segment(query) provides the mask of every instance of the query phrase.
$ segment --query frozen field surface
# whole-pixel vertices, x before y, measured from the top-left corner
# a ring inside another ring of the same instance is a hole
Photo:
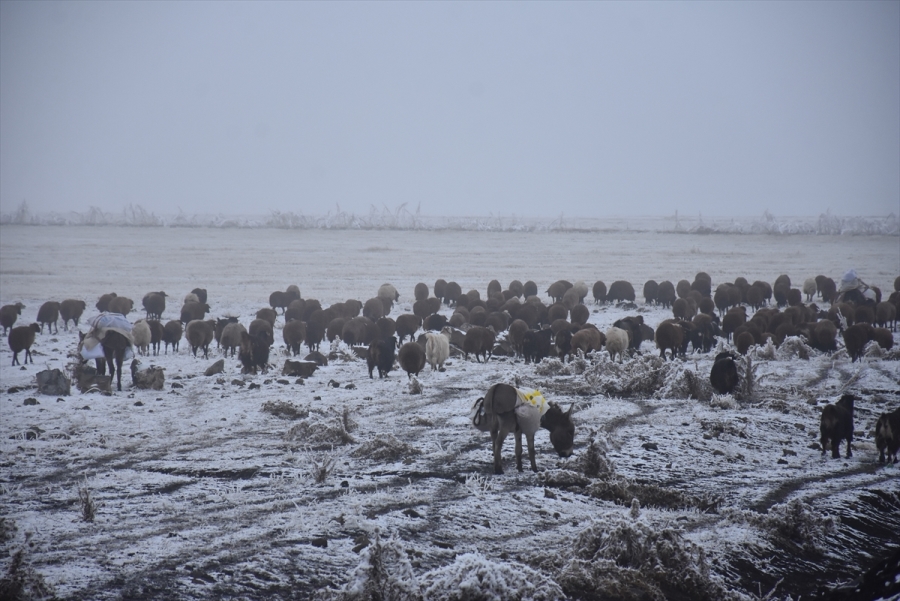
[[[279,316],[268,374],[242,375],[238,359],[226,358],[224,374],[203,375],[222,352],[194,358],[183,340],[179,352],[139,358],[143,365],[165,368],[164,390],[137,390],[126,370],[122,393],[38,395],[34,375],[48,368],[69,371],[79,336],[74,328],[36,337],[33,365],[13,367],[9,346],[0,348],[0,572],[35,598],[84,599],[759,599],[811,598],[886,556],[900,538],[900,467],[878,464],[872,429],[880,413],[900,407],[900,336],[894,332],[895,348],[852,363],[843,348],[828,356],[795,340],[779,349],[755,347],[749,354],[754,389],[747,399],[711,395],[708,380],[715,352],[664,363],[650,341],[622,365],[611,362],[605,350],[566,364],[551,358],[536,366],[502,355],[483,363],[452,356],[444,372],[422,371],[417,393],[402,370],[369,380],[365,361],[341,342],[321,345],[330,362],[304,381],[280,375],[286,355]],[[88,318],[98,297],[112,290],[140,302],[145,293],[164,289],[170,296],[162,320],[177,319],[182,299],[194,286],[208,289],[212,317],[235,315],[247,326],[272,292],[293,284],[325,306],[351,298],[366,301],[387,281],[402,294],[390,317],[412,312],[413,286],[442,278],[486,295],[488,281],[534,280],[542,294],[554,280],[630,280],[639,296],[635,307],[590,304],[590,321],[603,331],[625,315],[640,315],[654,328],[672,311],[644,304],[640,292],[646,279],[691,280],[699,270],[711,274],[713,286],[740,276],[772,282],[785,272],[796,287],[820,272],[837,280],[849,267],[888,295],[900,270],[900,237],[855,236],[427,231],[384,231],[14,226],[0,226],[0,304],[25,303],[17,325],[32,323],[44,300],[85,299]],[[512,436],[505,441],[503,475],[493,475],[489,436],[472,428],[468,415],[475,400],[497,381],[535,388],[574,413],[576,454],[563,460],[554,453],[545,430],[536,435],[538,473],[514,469]],[[858,395],[852,458],[823,457],[817,441],[821,408],[847,392]]]

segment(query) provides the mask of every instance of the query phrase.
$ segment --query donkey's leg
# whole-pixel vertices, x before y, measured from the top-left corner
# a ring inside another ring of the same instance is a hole
[[[501,452],[503,443],[506,437],[512,429],[508,420],[498,415],[495,418],[491,428],[491,434],[493,446],[494,466],[494,474],[502,474],[503,472],[501,461]]]
[[[118,391],[122,390],[121,382],[122,374],[122,366],[124,358],[125,353],[125,349],[118,349],[115,356],[117,369],[117,385]]]
[[[515,448],[516,466],[518,471],[521,472],[523,471],[522,460],[522,431],[517,427],[515,430]]]
[[[535,455],[534,436],[534,432],[530,434],[526,434],[526,438],[528,447],[528,451],[531,468],[534,472],[538,471],[536,464]]]

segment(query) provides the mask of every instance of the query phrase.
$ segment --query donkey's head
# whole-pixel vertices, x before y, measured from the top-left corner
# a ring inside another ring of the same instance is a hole
[[[574,441],[575,429],[571,417],[573,405],[565,412],[555,403],[550,403],[550,407],[541,419],[541,427],[550,431],[550,439],[553,446],[560,457],[565,458],[571,456],[574,451]]]

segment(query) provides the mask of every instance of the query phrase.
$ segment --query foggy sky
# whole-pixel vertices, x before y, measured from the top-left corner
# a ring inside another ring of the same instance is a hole
[[[263,214],[275,210],[322,214],[337,208],[358,213],[405,204],[428,215],[592,216],[694,214],[752,216],[767,210],[776,215],[882,215],[900,212],[900,2],[506,3],[4,2],[0,2],[0,212],[11,212],[25,199],[32,211],[117,210],[134,203],[156,212]]]

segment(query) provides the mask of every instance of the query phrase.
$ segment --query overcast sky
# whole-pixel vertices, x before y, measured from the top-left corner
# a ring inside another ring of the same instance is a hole
[[[337,207],[358,213],[405,204],[428,215],[613,216],[687,214],[754,216],[768,210],[776,215],[882,215],[900,212],[900,2],[499,3],[4,2],[0,2],[0,211],[11,212],[25,199],[33,211],[118,210],[135,203],[155,212],[265,214],[272,210],[322,214]]]

